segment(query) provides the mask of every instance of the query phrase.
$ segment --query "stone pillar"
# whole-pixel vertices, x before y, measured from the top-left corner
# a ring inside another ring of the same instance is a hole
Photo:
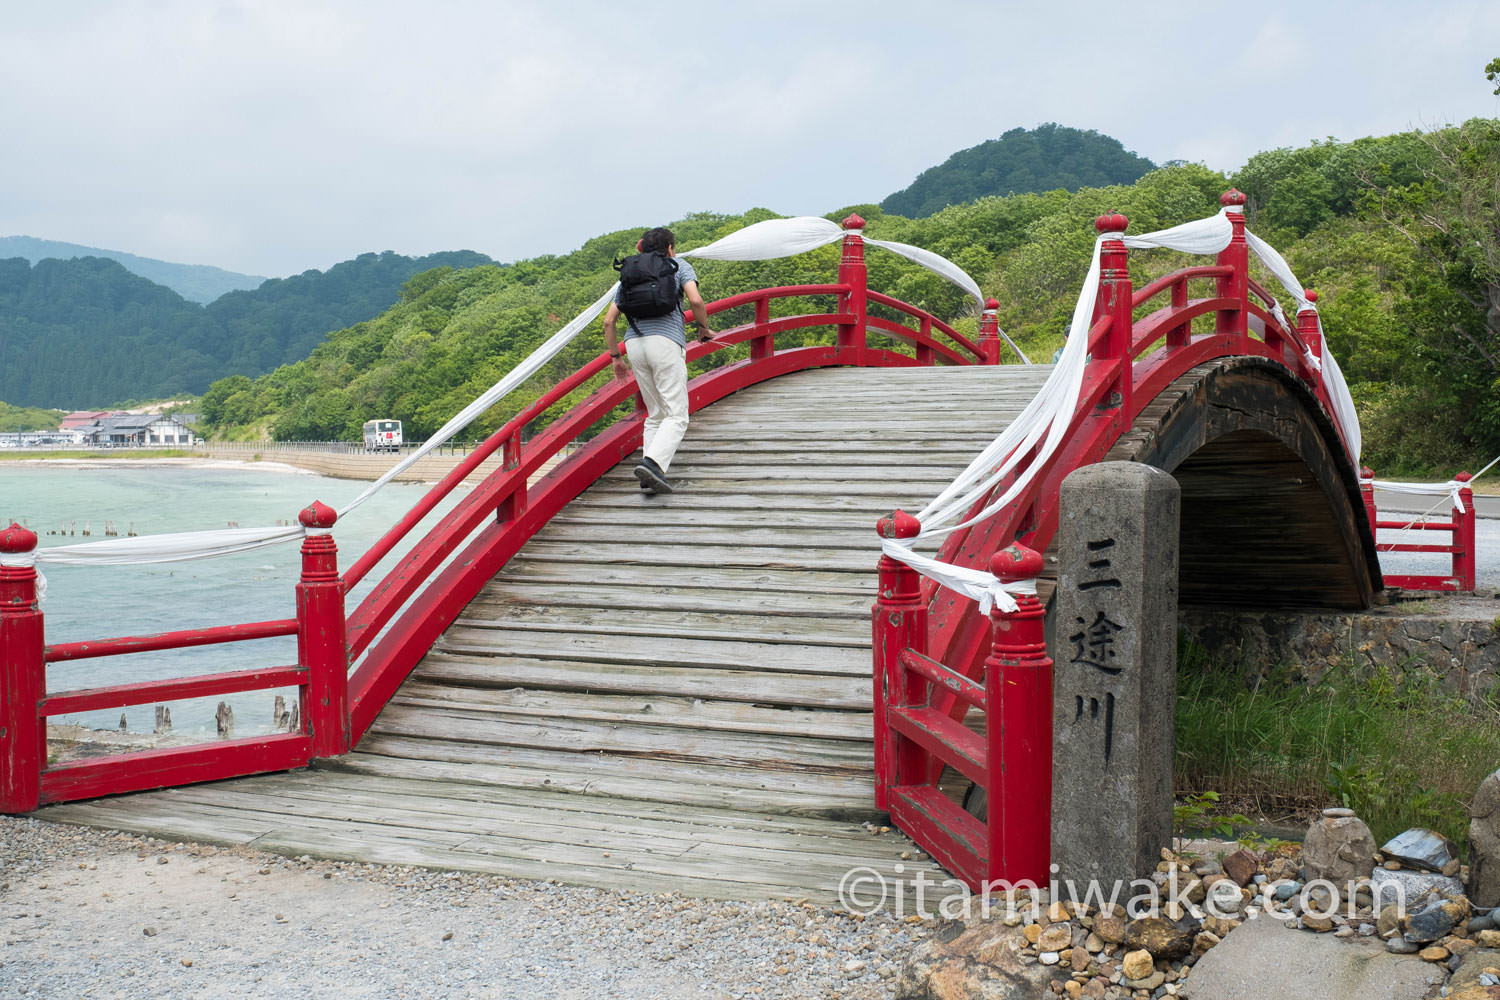
[[[1055,664],[1052,857],[1060,877],[1081,886],[1098,879],[1107,896],[1116,881],[1127,882],[1150,873],[1172,834],[1178,561],[1179,487],[1171,475],[1141,463],[1111,462],[1077,468],[1062,484],[1057,545],[1060,560],[1052,642]]]

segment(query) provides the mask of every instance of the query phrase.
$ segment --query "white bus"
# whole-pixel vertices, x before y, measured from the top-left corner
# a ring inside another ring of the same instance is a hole
[[[400,420],[367,420],[363,425],[364,446],[367,451],[398,451],[402,444],[402,425]]]

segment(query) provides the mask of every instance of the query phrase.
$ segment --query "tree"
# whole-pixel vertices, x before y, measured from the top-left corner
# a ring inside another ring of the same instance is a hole
[[[1500,56],[1489,62],[1485,70],[1487,80],[1496,84],[1494,94],[1500,97]]]

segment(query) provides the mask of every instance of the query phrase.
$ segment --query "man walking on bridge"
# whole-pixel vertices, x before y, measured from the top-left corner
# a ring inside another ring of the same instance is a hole
[[[707,313],[691,264],[676,257],[674,235],[669,229],[659,227],[646,231],[637,245],[638,254],[615,266],[621,270],[621,285],[604,318],[604,333],[615,379],[625,380],[629,374],[616,337],[619,317],[625,314],[629,328],[624,337],[648,415],[644,427],[644,456],[633,472],[646,493],[670,493],[673,489],[665,474],[686,430],[689,418],[687,387],[685,318],[680,299],[685,295],[694,312],[700,342],[710,341],[715,334],[706,321]],[[669,289],[667,311],[635,305],[637,288],[649,297],[645,284],[654,276]]]

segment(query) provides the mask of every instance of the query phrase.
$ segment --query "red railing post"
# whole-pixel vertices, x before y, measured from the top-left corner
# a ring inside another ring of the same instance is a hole
[[[855,356],[852,363],[863,364],[866,338],[866,317],[868,304],[867,287],[867,268],[864,257],[862,231],[866,221],[857,214],[851,214],[841,222],[845,229],[854,230],[843,237],[842,255],[838,272],[838,282],[849,287],[843,296],[842,311],[852,316],[852,323],[839,325],[837,341],[839,348],[853,348]]]
[[[1044,609],[1036,596],[1018,596],[1016,612],[991,611],[992,647],[985,663],[989,786],[987,796],[989,854],[987,876],[1014,882],[1029,878],[1036,885],[1045,885],[1050,876],[1052,768],[1053,660],[1047,655],[1044,630]],[[1044,565],[1041,554],[1017,542],[991,557],[990,571],[1006,583],[1037,578]]]
[[[524,513],[527,505],[527,484],[524,478],[519,478],[510,493],[500,499],[496,511],[496,520],[502,522],[512,520]],[[502,469],[509,471],[515,470],[520,467],[522,459],[520,429],[502,443]]]
[[[1310,306],[1297,311],[1297,328],[1300,339],[1312,355],[1321,364],[1324,352],[1324,345],[1319,323],[1318,311]],[[1310,373],[1316,396],[1323,397],[1321,379],[1317,370]],[[1304,296],[1310,304],[1315,304],[1319,296],[1313,289],[1304,289]]]
[[[978,344],[982,352],[981,364],[992,365],[1000,364],[1002,348],[997,314],[999,303],[995,298],[988,298],[985,303],[979,322],[979,337]]]
[[[1476,559],[1475,546],[1476,514],[1472,489],[1469,485],[1472,478],[1468,472],[1460,472],[1453,478],[1462,484],[1458,492],[1458,498],[1463,508],[1461,513],[1456,505],[1452,510],[1453,535],[1452,574],[1458,582],[1458,590],[1472,593],[1476,586]]]
[[[754,324],[762,332],[751,340],[750,355],[751,360],[762,360],[770,357],[774,352],[774,337],[766,329],[770,322],[770,295],[762,295],[754,301]]]
[[[1118,408],[1127,416],[1131,411],[1131,390],[1133,379],[1131,352],[1132,326],[1132,284],[1128,269],[1128,251],[1120,239],[1106,239],[1101,246],[1100,288],[1095,307],[1095,321],[1106,315],[1113,317],[1109,329],[1101,343],[1090,346],[1095,359],[1113,362],[1115,370],[1101,403],[1105,408]],[[1123,233],[1129,224],[1126,216],[1116,213],[1097,217],[1095,227],[1100,234]]]
[[[926,653],[927,607],[921,596],[921,579],[917,572],[902,562],[883,554],[878,561],[878,597],[872,609],[872,639],[873,647],[875,796],[877,810],[888,810],[889,790],[897,776],[894,742],[889,731],[886,709],[893,704],[908,704],[904,670],[900,664],[900,653],[907,648]],[[898,510],[876,523],[881,538],[912,539],[920,532],[920,524],[915,517]]]
[[[1191,321],[1184,321],[1171,328],[1167,333],[1165,345],[1168,349],[1187,347],[1191,341]],[[1189,301],[1187,280],[1180,280],[1172,285],[1170,295],[1171,307],[1175,310],[1185,309]]]
[[[1367,466],[1362,466],[1359,472],[1359,486],[1363,503],[1372,535],[1378,543],[1377,512],[1373,484],[1374,474],[1372,469]]]
[[[298,663],[309,671],[301,711],[308,724],[312,757],[332,757],[348,752],[350,741],[350,720],[348,708],[348,660],[343,584],[337,570],[337,547],[329,531],[337,521],[337,512],[318,501],[299,513],[299,521],[308,531],[301,548],[302,574],[296,588]]]
[[[1228,210],[1226,214],[1233,230],[1230,244],[1218,255],[1217,264],[1231,268],[1231,274],[1216,279],[1218,297],[1233,299],[1236,304],[1229,309],[1216,312],[1216,334],[1237,336],[1240,340],[1239,352],[1249,354],[1248,297],[1248,265],[1249,251],[1245,236],[1244,206],[1247,196],[1232,188],[1221,196],[1220,203]]]
[[[36,534],[14,522],[0,533],[0,813],[25,813],[39,807],[41,774],[46,761],[45,726],[39,710],[45,694],[44,623],[37,601],[34,555],[37,542]]]

